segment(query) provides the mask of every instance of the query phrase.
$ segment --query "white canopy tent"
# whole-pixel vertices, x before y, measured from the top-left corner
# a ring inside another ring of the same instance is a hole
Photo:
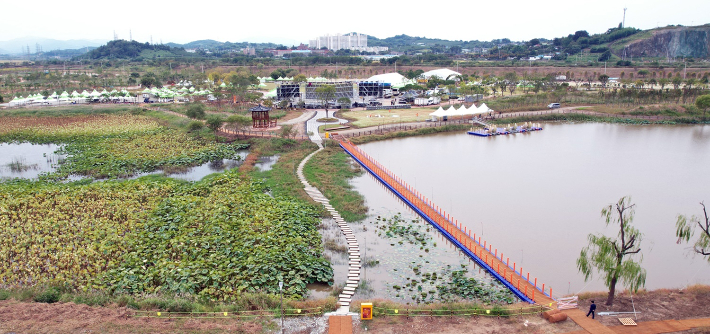
[[[438,69],[422,73],[422,77],[428,79],[434,76],[444,80],[448,78],[453,75],[454,76],[459,76],[462,74],[461,73],[445,68],[441,69]]]
[[[392,87],[399,88],[403,87],[408,84],[413,84],[415,81],[410,80],[398,73],[394,72],[395,73],[386,73],[372,76],[365,81],[391,83]]]
[[[466,108],[465,105],[461,105],[457,110],[453,105],[445,110],[440,106],[435,112],[428,114],[431,116],[441,117],[448,116],[462,116],[482,114],[494,111],[488,107],[484,102],[481,106],[477,107],[473,104],[470,108]]]

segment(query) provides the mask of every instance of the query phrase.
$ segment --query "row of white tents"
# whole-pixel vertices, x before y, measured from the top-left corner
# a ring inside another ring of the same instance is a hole
[[[167,87],[159,88],[154,87],[152,88],[145,88],[140,94],[147,95],[152,95],[158,98],[167,99],[183,97],[190,96],[207,96],[213,93],[208,89],[195,89],[195,87],[190,87],[189,89],[185,87],[179,88],[174,87],[168,88]]]
[[[54,92],[50,95],[46,97],[40,94],[31,94],[26,97],[21,97],[23,96],[13,98],[9,103],[10,106],[46,103],[53,102],[58,103],[65,102],[84,102],[91,99],[99,99],[103,98],[111,100],[120,100],[135,99],[128,91],[124,90],[120,91],[114,90],[110,92],[104,90],[101,92],[94,90],[90,93],[85,90],[79,94],[76,90],[71,93],[65,91],[60,94]]]
[[[453,105],[446,110],[441,106],[434,112],[429,114],[430,116],[441,117],[448,116],[446,117],[457,116],[462,116],[482,114],[492,112],[494,111],[484,103],[477,107],[473,105],[467,109],[465,105],[461,105],[457,110]]]
[[[271,78],[273,77],[257,77],[258,80],[262,83],[266,82],[281,81],[292,81],[295,79],[292,77],[279,77],[276,79]],[[322,77],[308,77],[307,80],[309,82],[325,82],[330,81],[329,79]]]

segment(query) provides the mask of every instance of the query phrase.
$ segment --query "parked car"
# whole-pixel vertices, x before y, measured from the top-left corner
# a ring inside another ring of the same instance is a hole
[[[560,108],[560,103],[552,103],[548,105],[548,108],[551,109]]]
[[[354,102],[352,105],[353,108],[362,107],[366,107],[367,105],[366,103],[358,102]]]
[[[370,102],[369,100],[369,105],[372,106],[382,106],[382,103],[379,101],[375,100],[371,100]]]

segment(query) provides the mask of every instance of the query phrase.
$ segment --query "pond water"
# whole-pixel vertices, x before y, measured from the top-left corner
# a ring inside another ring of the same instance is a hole
[[[57,165],[64,159],[63,155],[53,154],[61,145],[50,144],[10,143],[0,143],[0,180],[16,178],[35,179],[42,173],[50,173],[56,170]],[[210,161],[201,165],[190,167],[179,167],[137,174],[129,178],[133,179],[148,175],[161,174],[166,174],[170,177],[190,181],[200,181],[204,176],[214,173],[222,172],[240,166],[248,154],[248,150],[240,150],[235,158]],[[279,155],[261,157],[255,166],[262,170],[268,170],[275,164]],[[74,181],[81,180],[85,176],[77,175],[70,175],[67,180]]]
[[[701,215],[700,200],[710,202],[710,126],[649,126],[587,123],[579,124],[544,124],[545,130],[532,133],[484,138],[460,133],[449,133],[382,141],[359,145],[362,149],[449,213],[465,226],[483,238],[542,283],[552,287],[556,295],[605,289],[597,274],[587,283],[577,269],[576,260],[582,247],[587,245],[587,233],[600,233],[616,237],[613,225],[607,228],[600,214],[602,208],[617,201],[621,196],[630,195],[636,206],[634,225],[645,235],[641,245],[643,256],[642,266],[647,269],[646,288],[675,288],[697,283],[710,284],[710,264],[690,251],[689,245],[676,243],[675,226],[677,214]],[[363,194],[374,215],[383,215],[395,212],[410,212],[401,201],[389,199],[393,195],[366,173],[352,181],[356,189]],[[368,255],[380,258],[398,258],[393,251],[368,247]],[[358,236],[357,223],[353,229]]]
[[[198,181],[210,174],[222,172],[241,166],[248,152],[245,150],[239,152],[237,157],[234,159],[224,159],[211,161],[201,165],[187,168],[183,171],[173,171],[157,172],[167,174],[168,177],[189,181]]]
[[[65,157],[53,153],[61,147],[59,145],[51,144],[38,144],[22,143],[18,144],[0,143],[0,179],[24,178],[31,179],[36,178],[41,174],[55,171],[57,164]]]
[[[371,213],[363,222],[349,223],[360,245],[362,265],[359,286],[353,298],[357,299],[374,298],[384,298],[406,303],[429,302],[456,298],[454,293],[439,292],[439,287],[446,287],[457,274],[476,279],[478,285],[487,291],[492,296],[488,302],[500,299],[492,297],[497,294],[508,297],[510,301],[517,300],[499,283],[493,279],[437,232],[411,211],[404,208],[398,212],[390,208],[401,206],[402,202],[390,193],[383,191],[375,195],[377,206],[371,206]],[[325,219],[320,232],[325,242],[324,253],[333,266],[335,286],[344,286],[348,272],[348,258],[345,237],[332,219]],[[309,287],[309,298],[321,298],[330,294],[334,289],[314,284]],[[355,185],[358,189],[378,187],[377,180],[365,177],[357,180]]]
[[[270,156],[260,156],[254,166],[261,171],[266,171],[271,170],[273,166],[278,160],[280,156],[281,155],[274,155]]]

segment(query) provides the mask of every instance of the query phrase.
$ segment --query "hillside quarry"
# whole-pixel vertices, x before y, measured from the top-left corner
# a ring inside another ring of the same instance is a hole
[[[635,40],[620,49],[616,52],[618,56],[623,56],[624,48],[626,51],[626,56],[635,57],[682,57],[707,58],[710,54],[710,25],[693,27],[678,27],[658,29],[650,31],[652,35],[648,38],[640,39]]]

